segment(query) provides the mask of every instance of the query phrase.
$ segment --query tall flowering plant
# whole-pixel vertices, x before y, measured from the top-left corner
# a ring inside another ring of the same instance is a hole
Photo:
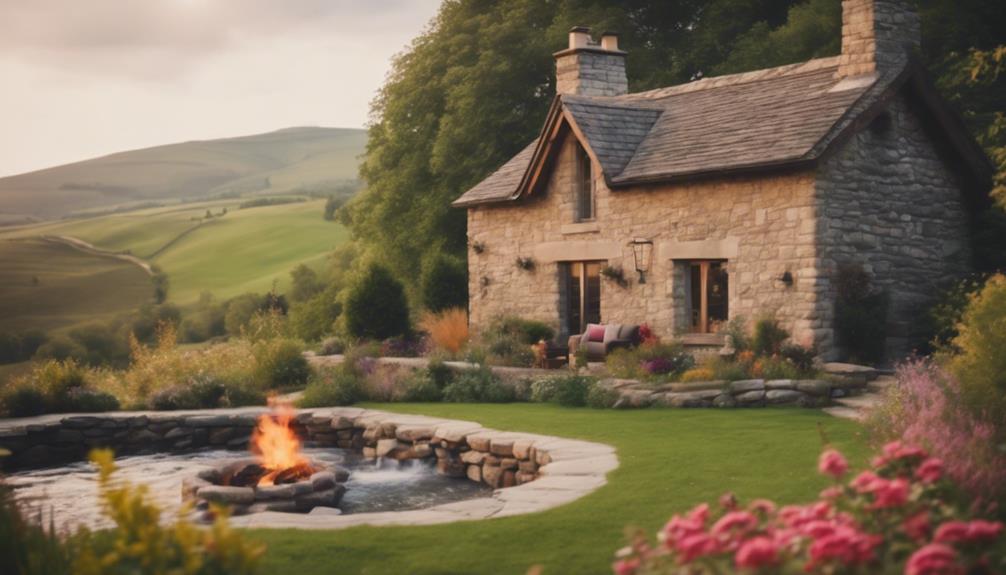
[[[892,441],[871,463],[870,468],[850,478],[848,461],[833,448],[822,452],[817,469],[835,481],[813,504],[780,506],[764,498],[742,505],[730,493],[722,497],[716,509],[704,503],[686,513],[673,516],[652,541],[638,533],[627,546],[617,552],[613,568],[615,575],[672,574],[702,575],[736,572],[759,573],[815,573],[831,575],[867,573],[904,573],[908,575],[975,575],[1006,573],[1006,542],[1002,523],[979,518],[951,503],[955,486],[944,470],[943,462],[919,448]]]

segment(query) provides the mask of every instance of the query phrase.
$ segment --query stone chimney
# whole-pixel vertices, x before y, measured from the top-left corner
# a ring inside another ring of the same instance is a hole
[[[591,37],[590,28],[576,27],[569,32],[569,48],[553,54],[556,60],[556,93],[592,96],[614,96],[626,94],[628,90],[625,65],[626,53],[618,49],[618,35],[611,32],[603,33],[599,42],[595,43]]]
[[[838,77],[846,77],[885,72],[902,64],[910,53],[919,47],[921,40],[921,28],[919,16],[908,0],[842,0],[842,47]]]

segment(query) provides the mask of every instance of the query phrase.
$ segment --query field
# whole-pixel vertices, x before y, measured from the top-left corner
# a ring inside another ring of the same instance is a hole
[[[168,275],[170,283],[169,300],[184,306],[195,301],[201,292],[208,291],[223,299],[248,291],[265,292],[272,288],[274,280],[282,290],[289,281],[289,272],[301,262],[319,268],[328,253],[348,237],[343,226],[322,220],[324,199],[272,206],[238,209],[241,199],[195,203],[77,220],[68,220],[13,229],[0,233],[0,238],[28,238],[41,235],[70,236],[83,240],[102,250],[131,253],[161,267]],[[210,219],[203,219],[207,209],[217,216]],[[224,207],[227,215],[219,216]]]
[[[0,286],[4,287],[0,301],[0,331],[34,328],[50,331],[78,324],[110,318],[121,313],[134,310],[146,302],[152,301],[153,289],[148,274],[137,265],[107,257],[83,253],[71,247],[38,239],[13,241],[0,240]]]
[[[413,574],[526,573],[531,566],[542,565],[544,574],[609,574],[613,552],[624,544],[624,527],[641,527],[651,536],[673,514],[705,501],[714,504],[720,495],[731,490],[742,502],[765,496],[786,504],[813,500],[828,481],[814,472],[824,433],[832,444],[847,454],[854,465],[864,465],[867,451],[856,423],[832,418],[816,410],[788,409],[728,410],[608,410],[576,409],[538,404],[505,405],[439,404],[382,404],[367,407],[475,421],[495,429],[551,434],[615,445],[621,466],[609,475],[606,487],[570,504],[540,513],[473,522],[414,527],[361,527],[336,531],[262,530],[250,532],[253,538],[267,543],[265,572],[305,575],[330,573]]]

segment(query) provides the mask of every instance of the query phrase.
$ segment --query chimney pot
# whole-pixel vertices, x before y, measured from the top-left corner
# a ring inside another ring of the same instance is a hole
[[[618,41],[619,35],[614,32],[603,32],[601,38],[601,48],[607,51],[618,51]]]
[[[578,26],[571,29],[569,33],[569,49],[574,49],[585,48],[590,44],[591,40],[590,28],[586,27]]]

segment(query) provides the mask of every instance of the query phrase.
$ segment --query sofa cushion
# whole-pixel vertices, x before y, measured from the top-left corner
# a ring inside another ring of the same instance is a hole
[[[608,324],[604,326],[605,330],[603,339],[604,343],[608,343],[620,339],[619,334],[622,328],[622,324]]]
[[[605,335],[606,331],[605,326],[596,324],[588,324],[585,331],[587,341],[594,342],[603,342],[605,339]]]
[[[621,326],[618,339],[631,342],[634,344],[639,342],[639,325],[632,325],[626,324]]]

